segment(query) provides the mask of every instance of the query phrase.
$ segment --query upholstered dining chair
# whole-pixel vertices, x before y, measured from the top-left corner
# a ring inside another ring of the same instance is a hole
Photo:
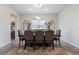
[[[40,30],[36,30],[38,31],[35,31],[35,46],[38,42],[39,43],[43,44],[43,49],[44,47],[44,31]]]
[[[25,39],[23,33],[22,35],[19,29],[18,31],[18,35],[19,39],[19,48],[20,46],[21,41],[22,43],[22,45],[24,40],[25,42]]]
[[[25,44],[24,48],[26,49],[27,42],[29,44],[34,43],[34,40],[33,31],[27,30],[25,31],[24,32]]]
[[[53,47],[54,50],[54,31],[50,30],[46,30],[48,31],[45,31],[45,43],[51,44]]]
[[[61,45],[60,42],[61,31],[62,30],[58,29],[57,28],[56,33],[54,36],[54,40],[57,42],[58,40],[59,44],[60,45]]]

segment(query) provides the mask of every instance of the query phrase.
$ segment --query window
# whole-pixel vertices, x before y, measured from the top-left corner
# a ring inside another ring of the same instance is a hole
[[[31,29],[47,29],[45,23],[47,21],[43,20],[33,20],[31,21],[32,25],[31,23]]]

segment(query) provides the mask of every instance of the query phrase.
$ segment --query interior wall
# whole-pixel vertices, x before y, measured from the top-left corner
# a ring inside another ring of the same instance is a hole
[[[55,27],[54,29],[51,25],[51,29],[54,30],[55,30],[57,25],[56,24],[56,15],[46,14],[24,14],[26,15],[22,15],[21,18],[20,24],[22,31],[23,29],[23,21],[26,20],[30,21],[35,19],[35,15],[36,16],[42,17],[41,18],[46,20],[47,21],[54,20],[55,22]]]
[[[62,32],[61,35],[62,35],[61,38],[63,40],[79,48],[79,5],[70,5],[68,6],[61,11],[58,15],[57,18],[58,24],[58,28],[60,28]]]
[[[10,36],[11,32],[11,14],[13,14],[17,16],[17,20],[16,23],[19,19],[19,14],[8,6],[3,4],[0,4],[0,47],[2,47],[7,44],[11,43],[11,34]],[[17,26],[19,26],[18,23]]]

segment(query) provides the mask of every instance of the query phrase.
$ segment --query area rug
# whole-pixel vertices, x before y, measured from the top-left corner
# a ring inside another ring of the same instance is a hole
[[[48,47],[45,49],[41,48],[35,49],[35,50],[29,47],[27,49],[19,48],[12,48],[8,49],[8,53],[7,51],[6,55],[70,55],[72,54],[66,51],[65,50],[63,47],[55,47],[54,51],[52,48],[53,47]]]

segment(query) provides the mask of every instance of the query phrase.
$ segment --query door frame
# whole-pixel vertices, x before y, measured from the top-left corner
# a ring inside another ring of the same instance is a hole
[[[11,19],[13,17],[15,17],[15,41],[17,38],[17,16],[15,14],[11,13],[10,15]],[[10,28],[11,26],[11,21],[10,23]],[[11,28],[10,29],[11,31]],[[11,35],[10,34],[10,36],[11,36]]]

